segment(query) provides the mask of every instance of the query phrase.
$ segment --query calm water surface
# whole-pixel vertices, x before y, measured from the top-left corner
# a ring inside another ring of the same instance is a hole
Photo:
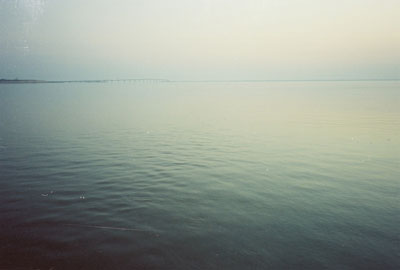
[[[23,269],[400,269],[400,82],[320,82],[172,83],[91,83],[0,85],[0,268]]]

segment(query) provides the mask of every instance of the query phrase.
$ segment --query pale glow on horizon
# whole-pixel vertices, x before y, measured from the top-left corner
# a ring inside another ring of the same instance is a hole
[[[314,1],[310,0],[272,1],[253,0],[249,1],[208,0],[134,1],[121,0],[113,1],[90,1],[32,0],[16,1],[1,1],[0,56],[0,77],[31,77],[51,79],[138,77],[156,77],[174,79],[370,79],[400,79],[400,1],[394,0],[366,0]],[[10,2],[20,3],[13,6]]]

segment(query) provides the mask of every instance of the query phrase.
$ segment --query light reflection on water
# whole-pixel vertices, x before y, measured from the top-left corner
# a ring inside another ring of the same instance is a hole
[[[67,269],[279,269],[285,268],[330,269],[395,269],[399,267],[399,211],[400,103],[399,82],[267,82],[263,83],[172,83],[54,84],[0,85],[0,240],[0,267],[15,267]]]

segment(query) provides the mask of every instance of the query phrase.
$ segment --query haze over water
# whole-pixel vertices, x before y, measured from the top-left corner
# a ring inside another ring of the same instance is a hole
[[[338,0],[334,1],[298,0],[277,1],[273,0],[153,0],[149,1],[137,0],[88,0],[84,2],[77,0],[62,1],[58,0],[2,0],[0,4],[0,78],[59,80],[113,79],[124,78],[163,78],[173,80],[282,80],[400,79],[400,12],[400,2],[396,0]]]
[[[398,269],[400,265],[399,252],[399,216],[400,97],[398,81],[313,82],[229,82],[93,83],[0,85],[0,268],[52,269]]]
[[[328,1],[306,0],[112,0],[0,0],[0,269],[371,269],[400,269],[400,135],[400,0],[344,0]]]

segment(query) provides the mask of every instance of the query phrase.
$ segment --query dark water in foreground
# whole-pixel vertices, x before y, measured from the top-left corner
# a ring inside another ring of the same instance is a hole
[[[143,83],[0,85],[0,268],[43,269],[400,269],[400,82],[272,82],[267,83]]]

